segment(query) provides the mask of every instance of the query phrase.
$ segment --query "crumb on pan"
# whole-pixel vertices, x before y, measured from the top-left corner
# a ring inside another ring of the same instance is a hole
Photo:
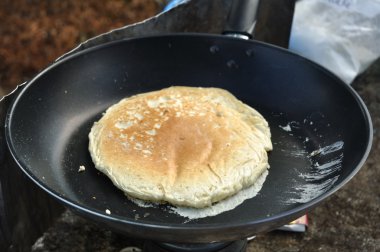
[[[79,172],[84,172],[85,170],[85,166],[84,165],[80,165],[78,171]]]

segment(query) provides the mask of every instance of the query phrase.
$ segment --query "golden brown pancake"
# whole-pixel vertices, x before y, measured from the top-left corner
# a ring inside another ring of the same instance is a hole
[[[156,202],[167,202],[174,205],[201,208],[209,206],[213,203],[224,199],[254,184],[258,177],[269,167],[267,152],[272,149],[269,126],[265,120],[256,110],[241,102],[228,92],[217,88],[200,88],[175,86],[157,91],[141,94],[124,99],[109,108],[101,119],[94,124],[89,135],[89,150],[96,168],[108,176],[114,184],[129,196],[144,200]]]

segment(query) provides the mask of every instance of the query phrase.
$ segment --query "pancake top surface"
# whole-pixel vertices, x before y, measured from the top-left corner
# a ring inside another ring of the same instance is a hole
[[[105,173],[117,187],[130,196],[145,200],[168,202],[172,204],[199,208],[209,206],[214,202],[219,201],[253,184],[258,177],[268,168],[267,151],[272,149],[268,124],[258,112],[239,101],[225,90],[214,88],[171,87],[158,91],[141,94],[124,99],[109,108],[99,122],[95,123],[89,135],[90,141],[89,149],[96,168]]]

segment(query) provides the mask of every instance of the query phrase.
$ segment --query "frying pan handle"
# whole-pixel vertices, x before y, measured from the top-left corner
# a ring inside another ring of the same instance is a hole
[[[257,11],[259,7],[259,0],[233,0],[231,8],[227,20],[226,28],[223,34],[230,36],[242,38],[247,39],[252,38],[253,33],[256,23]]]

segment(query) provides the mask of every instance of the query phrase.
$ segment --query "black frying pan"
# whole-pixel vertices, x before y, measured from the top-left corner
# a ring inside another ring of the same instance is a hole
[[[262,43],[223,36],[195,34],[172,35],[138,38],[109,43],[71,55],[50,66],[28,83],[16,98],[8,113],[6,125],[6,137],[11,152],[22,170],[38,185],[61,202],[87,217],[128,234],[151,239],[173,242],[202,242],[236,240],[260,232],[268,231],[300,216],[340,188],[358,172],[369,152],[372,139],[372,125],[367,109],[353,89],[324,69],[301,57],[279,48]],[[259,195],[246,201],[233,210],[215,216],[190,221],[171,212],[164,206],[157,208],[143,208],[132,203],[103,175],[96,171],[88,153],[88,133],[94,121],[98,120],[107,107],[125,97],[143,92],[165,88],[172,85],[209,86],[227,89],[244,102],[257,109],[268,121],[271,128],[274,148],[269,157],[271,167],[266,181]],[[80,164],[87,168],[84,173],[78,173]],[[106,214],[105,209],[111,210],[111,215]]]

